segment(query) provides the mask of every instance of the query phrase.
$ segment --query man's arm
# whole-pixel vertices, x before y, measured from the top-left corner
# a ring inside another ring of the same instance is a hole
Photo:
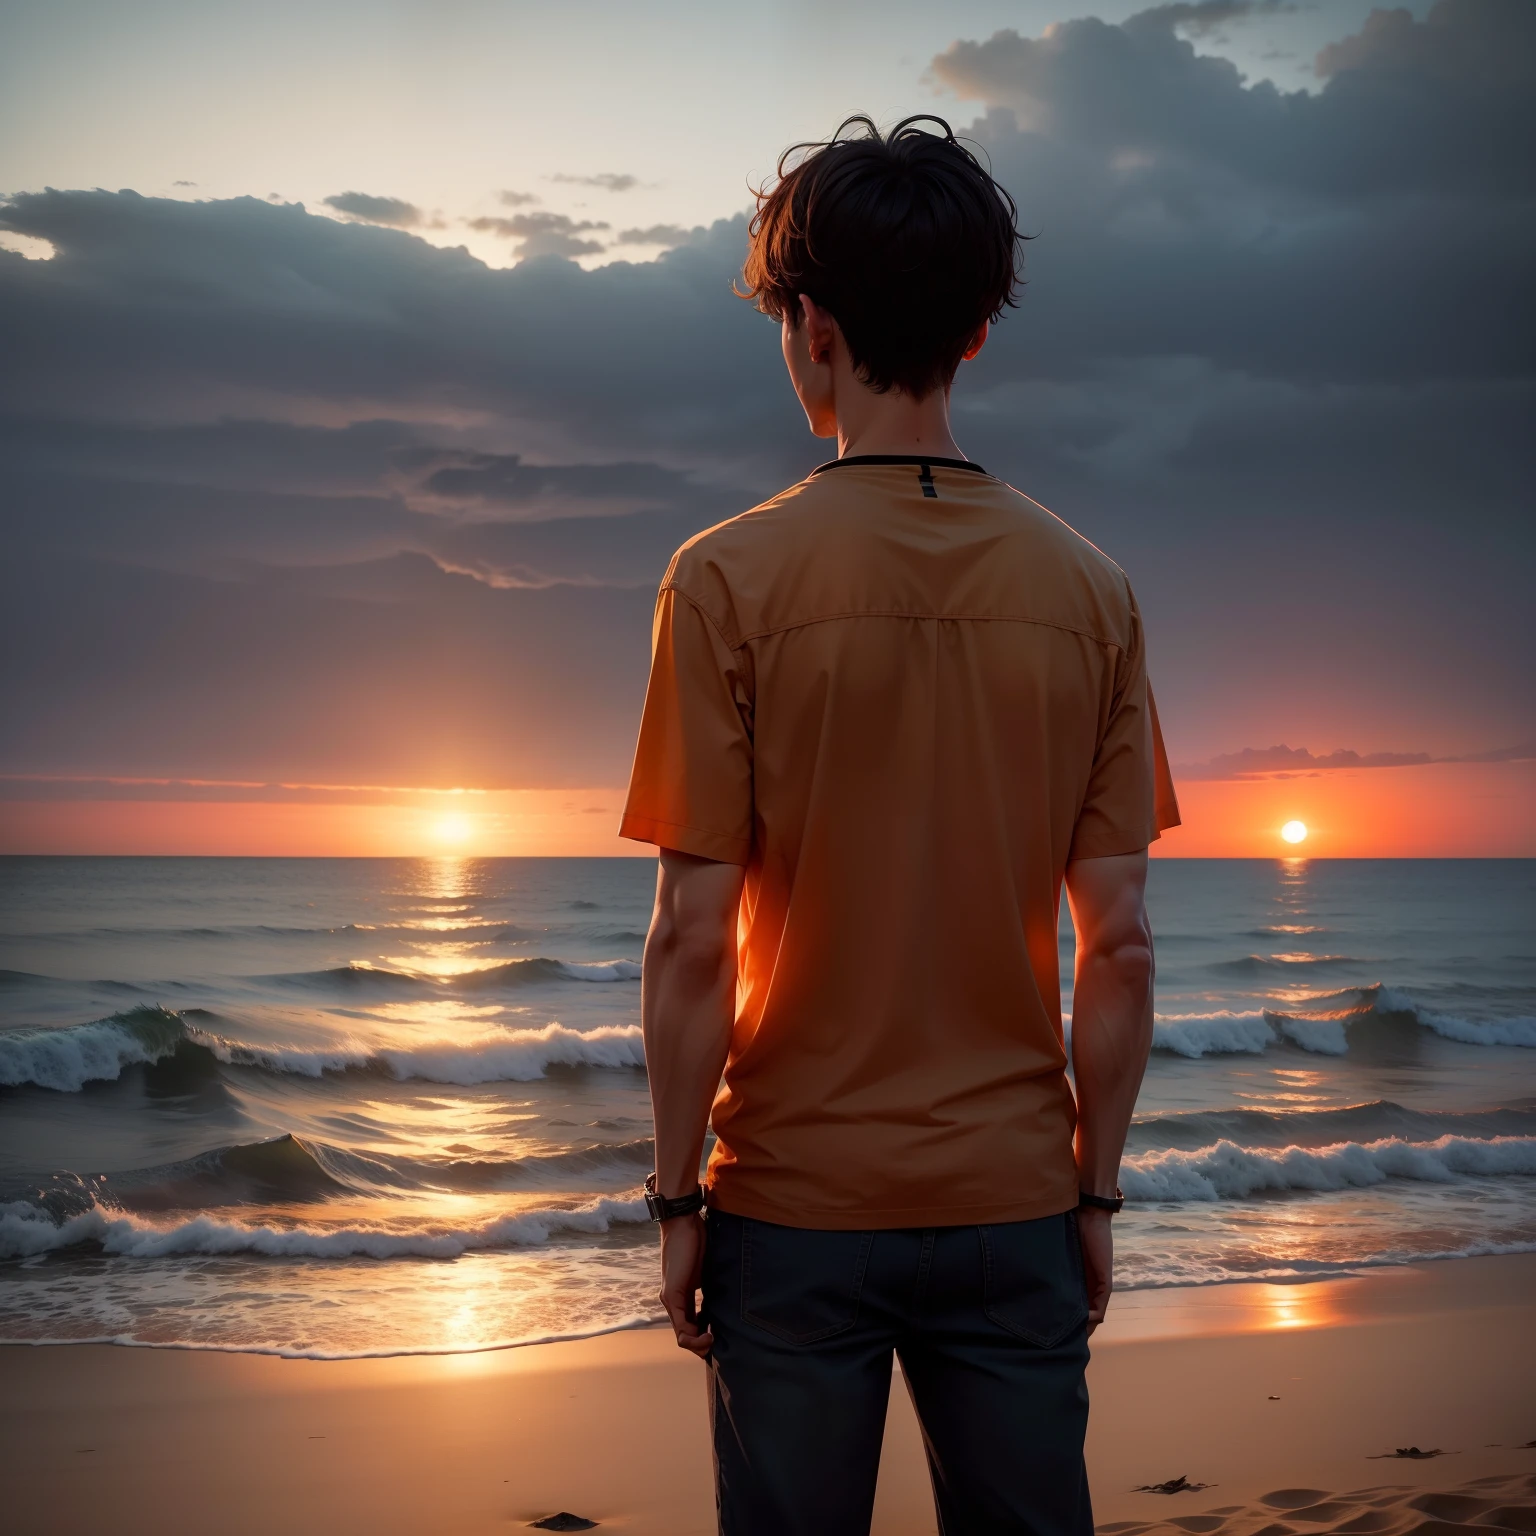
[[[660,854],[656,902],[644,952],[642,988],[642,1025],[654,1120],[657,1192],[672,1198],[690,1193],[697,1187],[705,1131],[727,1055],[734,1015],[736,972],[736,926],[744,873],[742,867],[663,849]],[[681,1346],[703,1357],[712,1348],[712,1336],[698,1327],[695,1302],[703,1254],[704,1222],[699,1214],[662,1222],[662,1284],[660,1296]]]
[[[1144,903],[1147,855],[1142,853],[1076,860],[1066,867],[1066,887],[1076,934],[1076,961],[1072,1019],[1072,1058],[1078,1110],[1075,1150],[1080,1190],[1113,1197],[1127,1132],[1148,1058],[1153,1032],[1152,989],[1154,971],[1152,937]],[[1085,1206],[1077,1211],[1090,1304],[1089,1330],[1103,1321],[1112,1288],[1113,1256],[1110,1213]]]

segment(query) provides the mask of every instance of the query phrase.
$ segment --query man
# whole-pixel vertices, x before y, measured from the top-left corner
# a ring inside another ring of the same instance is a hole
[[[657,1140],[651,1211],[662,1223],[662,1297],[679,1342],[707,1365],[720,1529],[729,1536],[868,1532],[894,1353],[922,1425],[945,1536],[1090,1536],[1092,1522],[1083,1466],[1087,1337],[1109,1302],[1117,1169],[1151,1039],[1152,942],[1143,904],[1147,844],[1178,819],[1147,681],[1140,618],[1123,572],[1049,513],[963,457],[949,430],[949,386],[1018,290],[1015,205],[938,119],[909,119],[884,136],[862,117],[780,169],[752,224],[746,295],[781,322],[784,359],[814,435],[838,438],[839,457],[771,500],[692,539],[675,556],[657,600],[652,670],[622,833],[661,848],[657,904],[645,950],[642,1013]],[[1069,1085],[1057,963],[1057,901],[1065,882],[1078,941]],[[707,1123],[715,1132],[704,1192],[698,1176]]]

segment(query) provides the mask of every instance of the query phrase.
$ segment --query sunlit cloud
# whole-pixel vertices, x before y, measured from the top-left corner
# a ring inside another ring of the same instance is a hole
[[[398,198],[348,191],[323,198],[324,204],[346,217],[363,222],[405,229],[417,227],[425,221],[421,210],[411,203]]]
[[[578,175],[562,173],[551,174],[548,179],[554,182],[588,187],[615,193],[629,191],[641,185],[639,178],[631,174],[606,172],[592,175]]]

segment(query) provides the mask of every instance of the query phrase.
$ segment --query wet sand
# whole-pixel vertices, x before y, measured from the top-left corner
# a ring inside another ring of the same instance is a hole
[[[657,1329],[574,1342],[471,1355],[332,1362],[103,1346],[0,1348],[0,1525],[15,1536],[104,1531],[161,1536],[262,1533],[483,1533],[513,1531],[563,1509],[599,1522],[598,1530],[673,1536],[714,1531],[700,1368]],[[1113,1536],[1285,1536],[1310,1531],[1382,1536],[1536,1530],[1536,1358],[1536,1255],[1422,1265],[1305,1286],[1232,1286],[1121,1295],[1095,1341],[1090,1459],[1097,1522]],[[883,1536],[927,1536],[935,1530],[916,1423],[897,1382],[873,1529]],[[1181,1477],[1208,1488],[1165,1494],[1132,1490]],[[1393,1452],[1411,1446],[1447,1454],[1401,1460]]]

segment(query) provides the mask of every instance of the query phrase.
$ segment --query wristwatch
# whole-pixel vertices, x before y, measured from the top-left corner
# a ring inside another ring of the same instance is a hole
[[[656,1187],[657,1177],[654,1171],[647,1175],[644,1185],[646,1207],[651,1220],[661,1222],[696,1213],[704,1207],[705,1202],[703,1188],[697,1186],[693,1192],[683,1196],[669,1198],[658,1193]]]
[[[1123,1194],[1117,1186],[1114,1198],[1106,1197],[1079,1190],[1079,1207],[1086,1207],[1106,1211],[1112,1214],[1119,1213],[1125,1203]]]

